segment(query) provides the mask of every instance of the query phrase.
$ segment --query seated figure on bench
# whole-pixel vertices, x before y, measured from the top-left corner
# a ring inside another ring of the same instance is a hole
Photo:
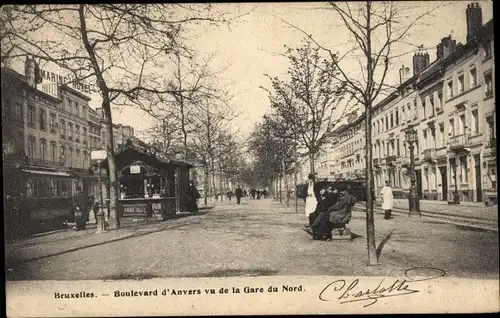
[[[332,239],[332,231],[335,229],[339,229],[344,230],[346,224],[348,224],[351,218],[351,212],[356,200],[351,194],[350,196],[348,189],[344,189],[340,191],[340,196],[335,204],[329,207],[326,212],[321,212],[311,226],[312,231],[308,232],[316,239],[325,240]]]

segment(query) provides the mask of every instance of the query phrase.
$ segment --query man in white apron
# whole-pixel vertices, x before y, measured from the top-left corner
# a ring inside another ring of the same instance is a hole
[[[382,209],[384,210],[385,214],[384,219],[388,220],[389,219],[391,218],[391,214],[393,206],[393,196],[392,189],[391,189],[389,181],[386,181],[385,184],[380,193],[380,195],[382,199]]]

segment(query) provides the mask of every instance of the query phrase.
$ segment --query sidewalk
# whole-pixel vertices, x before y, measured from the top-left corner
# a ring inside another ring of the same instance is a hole
[[[450,205],[445,201],[424,200],[420,200],[420,208],[422,212],[440,213],[447,214],[454,216],[467,217],[489,220],[498,220],[498,206],[491,206],[487,207],[483,204],[471,202],[464,202],[457,205]],[[394,210],[400,209],[407,211],[409,208],[409,201],[406,199],[394,199]],[[377,200],[375,204],[376,207],[381,207],[381,201]]]
[[[199,212],[193,213],[180,213],[173,218],[163,221],[159,221],[150,219],[146,220],[142,220],[122,219],[120,229],[114,230],[110,230],[100,233],[96,233],[96,224],[87,223],[86,230],[75,231],[71,228],[41,234],[9,243],[5,245],[6,269],[13,265],[57,255],[64,253],[94,246],[102,245],[108,243],[159,231],[169,228],[174,228],[179,220],[191,216],[202,215],[208,212],[215,207],[202,207]]]

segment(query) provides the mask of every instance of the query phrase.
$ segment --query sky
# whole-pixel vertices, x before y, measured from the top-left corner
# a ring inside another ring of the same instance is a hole
[[[231,106],[241,114],[233,123],[233,131],[239,130],[242,136],[248,136],[256,122],[259,122],[264,114],[270,111],[267,93],[259,86],[270,87],[269,80],[263,75],[280,76],[285,75],[288,67],[287,59],[281,55],[285,50],[284,45],[293,46],[299,45],[304,36],[301,32],[285,24],[282,20],[298,27],[314,37],[316,41],[336,51],[344,52],[350,44],[348,33],[331,11],[318,9],[326,4],[319,2],[302,2],[285,3],[262,3],[212,4],[216,9],[227,11],[230,15],[237,16],[243,13],[248,13],[228,26],[210,27],[199,27],[193,30],[197,36],[189,43],[202,54],[216,53],[212,65],[213,70],[226,70],[219,76],[232,96]],[[436,57],[436,46],[442,38],[450,35],[459,42],[465,43],[466,29],[465,10],[470,1],[454,1],[443,9],[439,9],[412,30],[405,42],[395,47],[394,53],[405,54],[391,61],[392,70],[387,79],[388,83],[395,84],[398,80],[398,68],[403,64],[412,68],[412,57],[417,45],[424,45],[430,55],[431,63]],[[138,134],[151,126],[152,122],[147,115],[136,109],[128,107],[113,111],[114,122],[132,126]],[[483,14],[483,24],[492,19],[492,1],[479,1]],[[433,5],[440,4],[436,1],[428,2],[413,2],[401,4],[417,7],[411,14],[418,14]],[[99,96],[92,96],[91,107],[99,107]],[[353,72],[359,72],[359,66],[352,64],[345,66]]]

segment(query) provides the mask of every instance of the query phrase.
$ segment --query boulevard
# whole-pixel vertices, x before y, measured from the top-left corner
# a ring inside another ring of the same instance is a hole
[[[240,206],[235,201],[216,203],[214,207],[185,217],[159,222],[128,224],[117,230],[95,235],[95,226],[80,232],[67,230],[15,242],[6,246],[6,280],[91,280],[142,279],[161,277],[214,277],[291,275],[400,276],[411,267],[429,267],[441,269],[450,277],[498,279],[498,233],[399,215],[390,220],[384,220],[382,214],[375,214],[377,252],[380,263],[376,266],[366,266],[366,254],[365,213],[358,208],[354,212],[349,226],[355,235],[354,241],[314,241],[301,228],[307,222],[302,208],[296,214],[293,203],[287,208],[272,199],[252,200],[244,197]]]

